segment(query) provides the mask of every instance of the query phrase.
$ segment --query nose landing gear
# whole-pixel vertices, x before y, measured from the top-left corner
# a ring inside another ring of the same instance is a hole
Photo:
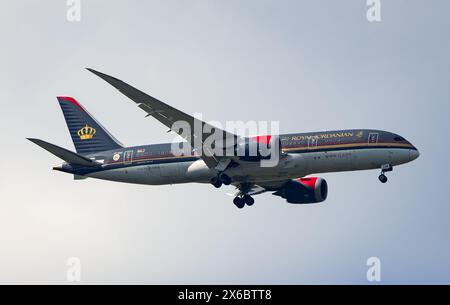
[[[391,164],[385,164],[381,166],[381,173],[378,178],[381,183],[386,183],[388,180],[387,175],[386,177],[385,172],[389,172],[393,170],[393,168]]]
[[[381,183],[385,183],[389,180],[388,179],[386,175],[382,173],[383,174],[378,175],[380,176],[378,177]]]

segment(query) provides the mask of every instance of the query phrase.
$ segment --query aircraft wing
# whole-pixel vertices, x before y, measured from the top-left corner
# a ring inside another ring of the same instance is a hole
[[[216,134],[221,133],[224,139],[223,143],[227,143],[226,139],[234,139],[233,143],[237,143],[237,136],[208,124],[193,117],[141,91],[118,79],[92,69],[88,68],[86,69],[100,77],[136,103],[138,104],[138,107],[147,112],[147,116],[152,116],[171,130],[176,122],[182,121],[187,123],[190,127],[190,134],[183,134],[183,130],[172,130],[191,144],[191,147],[198,152],[200,149],[200,156],[209,168],[221,167],[221,160],[225,160],[224,153],[219,156],[215,155],[210,151],[204,151],[203,143],[208,136],[214,132]],[[194,126],[201,126],[200,133],[195,130]],[[203,130],[211,131],[211,133],[201,132]]]

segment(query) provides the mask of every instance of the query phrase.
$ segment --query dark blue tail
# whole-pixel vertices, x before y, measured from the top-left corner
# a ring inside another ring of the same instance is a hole
[[[74,144],[76,149],[77,153],[86,155],[97,152],[118,149],[123,147],[100,123],[96,121],[94,117],[87,112],[82,105],[77,102],[74,98],[68,97],[58,97],[59,102]]]

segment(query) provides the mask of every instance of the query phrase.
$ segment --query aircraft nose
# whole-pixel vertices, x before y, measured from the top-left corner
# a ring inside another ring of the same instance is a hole
[[[418,158],[420,154],[418,150],[416,149],[410,149],[409,152],[409,157],[410,161],[412,161]]]

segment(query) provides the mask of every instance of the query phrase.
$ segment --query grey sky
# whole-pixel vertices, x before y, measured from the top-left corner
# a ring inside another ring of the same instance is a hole
[[[366,283],[366,259],[375,255],[382,260],[382,283],[450,283],[449,204],[448,154],[450,59],[450,2],[446,0],[422,1],[382,0],[382,23],[369,23],[366,19],[366,1],[189,1],[82,1],[82,22],[67,22],[65,1],[2,1],[0,12],[0,61],[2,150],[0,184],[2,199],[0,205],[0,283],[66,283],[66,258],[73,256],[81,258],[83,283]],[[155,143],[173,139],[159,122],[144,117],[144,113],[113,88],[86,71],[83,67],[91,67],[120,78],[186,112],[201,112],[206,120],[279,120],[281,133],[352,128],[377,128],[401,134],[419,148],[422,156],[414,162],[394,169],[386,185],[379,184],[377,171],[326,174],[330,195],[324,204],[307,206],[291,205],[269,194],[257,196],[253,208],[236,209],[227,194],[232,188],[216,190],[211,185],[140,186],[93,180],[73,181],[71,176],[49,170],[60,161],[27,141],[24,137],[38,137],[68,148],[74,149],[56,99],[57,94],[74,96],[121,141],[128,145]]]

